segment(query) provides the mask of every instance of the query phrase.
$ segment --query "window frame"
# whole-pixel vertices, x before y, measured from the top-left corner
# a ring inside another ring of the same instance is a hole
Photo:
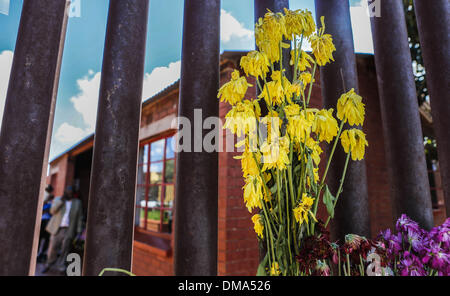
[[[137,187],[144,188],[145,202],[145,207],[141,206],[140,201],[136,205],[136,211],[144,209],[144,224],[141,228],[140,223],[135,227],[139,232],[147,234],[156,235],[162,237],[168,237],[172,235],[173,232],[171,228],[169,232],[164,232],[163,227],[164,213],[170,211],[174,212],[174,204],[170,207],[164,205],[166,190],[166,186],[173,186],[173,199],[175,199],[176,169],[176,151],[173,152],[173,157],[167,158],[167,147],[169,138],[174,138],[175,134],[176,133],[173,131],[163,133],[140,142],[139,149],[145,149],[144,147],[148,144],[148,148],[146,152],[147,156],[147,162],[138,163],[138,169],[140,169],[147,165],[146,171],[143,174],[145,179],[143,183],[137,185]],[[150,210],[159,210],[160,214],[160,222],[158,231],[149,230],[147,218]],[[159,141],[164,139],[164,143],[163,158],[159,160],[151,161],[151,144]],[[160,205],[153,207],[148,206],[150,191],[150,187],[161,187],[161,192]],[[154,183],[150,183],[150,176],[151,172],[150,169],[152,164],[156,164],[158,163],[162,163],[161,181]],[[172,182],[166,182],[166,166],[168,161],[173,161],[173,178]],[[173,217],[171,226],[173,228]]]

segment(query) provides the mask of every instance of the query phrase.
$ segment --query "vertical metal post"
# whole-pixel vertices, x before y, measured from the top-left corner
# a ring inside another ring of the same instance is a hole
[[[357,72],[349,5],[349,1],[345,0],[335,1],[315,0],[317,24],[320,24],[320,17],[325,16],[326,32],[332,35],[337,51],[333,54],[335,61],[320,68],[321,89],[324,107],[336,109],[337,101],[342,94],[353,88],[358,92],[358,76]],[[359,161],[350,161],[343,186],[343,191],[337,204],[336,216],[332,224],[333,235],[337,238],[343,239],[346,234],[351,233],[370,236],[370,231],[368,195],[365,160]],[[342,147],[338,145],[334,154],[327,178],[331,191],[337,192],[345,163],[346,155]],[[331,149],[327,149],[329,154]]]
[[[202,147],[200,152],[190,152],[182,151],[177,154],[175,225],[174,245],[175,249],[174,259],[175,275],[217,275],[218,203],[218,152],[205,152]],[[219,46],[220,24],[220,0],[200,0],[194,1],[186,0],[184,5],[184,21],[179,109],[179,116],[189,119],[192,127],[193,143],[198,142],[202,143],[203,137],[208,131],[204,130],[195,132],[194,113],[200,114],[196,109],[200,109],[202,118],[196,118],[202,125],[204,119],[211,116],[218,117],[219,113],[218,102],[216,98],[219,85]]]
[[[110,267],[131,270],[137,169],[137,162],[140,120],[148,13],[149,0],[110,0],[109,12],[103,61],[93,158],[88,212],[86,249],[83,270],[84,275],[98,275],[103,268]]]
[[[396,206],[397,216],[404,213],[419,222],[421,226],[430,229],[433,225],[433,218],[431,206],[431,197],[426,165],[421,125],[408,40],[403,4],[401,0],[384,1],[380,6],[380,17],[371,17],[372,32],[373,36],[378,86],[380,95],[381,109],[388,164],[388,170],[391,181],[391,193]]]
[[[0,275],[34,275],[43,198],[43,193],[53,121],[60,67],[66,29],[68,1],[54,0],[24,0],[5,106],[0,141]]]
[[[414,0],[415,10],[422,52],[425,64],[427,84],[430,94],[433,120],[433,124],[437,140],[438,155],[447,215],[450,216],[450,104],[449,100],[450,92],[450,60],[449,56],[450,50],[450,2],[447,0],[434,0],[431,5],[430,1],[418,0]]]

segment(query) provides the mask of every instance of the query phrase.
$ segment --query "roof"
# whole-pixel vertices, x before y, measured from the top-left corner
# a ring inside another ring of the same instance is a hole
[[[142,106],[143,107],[160,99],[163,98],[173,91],[179,89],[180,78],[170,85],[166,87],[151,97],[143,101]],[[94,133],[87,136],[64,151],[53,158],[50,162],[51,163],[58,159],[64,155],[71,152],[80,146],[94,139]],[[232,59],[236,59],[248,53],[248,51],[225,51],[221,54],[220,59],[223,60]]]

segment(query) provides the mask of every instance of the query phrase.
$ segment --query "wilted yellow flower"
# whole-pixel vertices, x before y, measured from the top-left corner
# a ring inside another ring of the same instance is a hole
[[[259,105],[253,101],[247,100],[243,100],[245,101],[239,102],[234,106],[233,106],[226,116],[226,121],[224,126],[224,130],[228,128],[231,132],[239,137],[243,134],[249,135],[250,134],[256,132],[257,122],[260,115]]]
[[[286,31],[285,24],[285,19],[283,13],[274,13],[269,10],[265,15],[264,18],[259,18],[259,19],[255,26],[255,40],[258,47],[260,51],[266,54],[268,59],[273,63],[274,63],[280,60],[280,43]]]
[[[314,63],[314,59],[307,53],[305,51],[301,50],[298,54],[299,55],[297,64],[298,70],[303,71],[304,71],[308,68],[311,68],[311,63]],[[294,65],[295,64],[295,60],[293,60],[297,57],[295,55],[295,50],[292,50],[291,52],[291,56],[290,65]]]
[[[307,72],[302,72],[299,77],[300,82],[301,81],[303,89],[304,90],[308,84],[310,84],[313,78],[312,77],[311,73]]]
[[[291,85],[290,81],[286,77],[282,75],[280,71],[273,71],[272,76],[272,81],[266,83],[263,90],[257,98],[264,98],[268,105],[272,105],[281,104],[285,101],[285,97],[289,98],[292,96]]]
[[[311,211],[314,202],[314,198],[309,197],[306,193],[303,193],[301,201],[297,207],[293,209],[294,213],[294,216],[297,222],[301,225],[305,222],[308,223],[309,219],[309,214],[316,222],[316,219],[314,215]]]
[[[344,130],[341,135],[341,143],[346,153],[350,153],[351,151],[351,156],[354,161],[359,160],[363,160],[365,152],[365,148],[368,144],[365,135],[361,130],[357,129],[351,129],[349,130]]]
[[[316,113],[315,118],[313,126],[313,132],[319,135],[319,141],[326,141],[328,144],[338,133],[339,128],[337,121],[333,116],[333,110],[332,108],[328,110],[323,109]]]
[[[261,146],[261,151],[263,155],[263,164],[262,171],[271,170],[269,169],[275,168],[279,170],[284,170],[290,162],[289,157],[289,149],[290,149],[288,137],[279,137],[278,140],[274,139],[270,142],[266,140]]]
[[[353,87],[350,91],[342,95],[339,99],[337,105],[337,115],[340,120],[347,122],[351,125],[362,125],[364,121],[365,111],[364,105],[362,102],[362,97],[355,93]]]
[[[292,40],[294,35],[300,36],[302,34],[307,37],[313,33],[316,29],[315,23],[311,12],[307,10],[304,11],[300,9],[294,11],[284,8],[285,16],[285,21],[286,33],[285,37],[290,40]]]
[[[315,164],[318,166],[321,160],[320,156],[323,151],[319,144],[319,142],[310,137],[308,137],[305,144],[312,152],[311,153],[311,157]],[[305,160],[307,160],[306,155],[305,156]]]
[[[244,201],[249,212],[252,212],[253,208],[262,208],[262,201],[264,197],[263,192],[263,181],[259,175],[248,175],[245,179],[245,184],[243,188],[244,190]]]
[[[254,224],[254,229],[258,236],[262,239],[263,239],[264,235],[263,237],[264,224],[262,223],[262,219],[261,215],[257,214],[256,214],[251,217],[253,218],[251,218]]]
[[[247,55],[241,58],[240,64],[247,76],[251,75],[258,78],[259,77],[264,78],[269,70],[269,62],[266,54],[262,53],[258,51],[250,51]]]
[[[280,267],[279,269],[279,264],[277,262],[273,262],[271,266],[270,275],[273,276],[277,276],[281,274]]]
[[[314,179],[314,183],[318,183],[319,179],[318,169],[319,170],[317,167],[314,167],[313,170]],[[307,183],[309,187],[311,186],[311,182],[309,176],[307,176]]]
[[[217,98],[221,98],[221,102],[225,101],[229,103],[230,105],[234,105],[241,101],[244,97],[246,93],[249,86],[251,87],[252,85],[247,83],[246,77],[240,77],[238,70],[234,70],[232,74],[231,80],[223,85],[219,90]]]
[[[258,175],[259,173],[258,164],[255,159],[255,158],[252,151],[251,153],[248,149],[244,149],[246,150],[239,156],[235,156],[234,159],[240,159],[243,173],[244,178],[245,177],[249,175]],[[255,153],[259,154],[259,151]]]
[[[314,114],[312,110],[313,109],[303,110],[300,111],[300,106],[296,104],[290,104],[285,106],[284,110],[288,121],[287,128],[287,132],[293,141],[299,141],[303,140],[310,135],[314,121]]]
[[[322,27],[319,31],[319,35],[311,35],[310,39],[312,50],[313,55],[314,55],[319,66],[323,66],[331,60],[334,61],[332,54],[336,49],[333,43],[332,36],[329,34],[324,34],[325,26],[324,21],[324,17],[321,17]]]

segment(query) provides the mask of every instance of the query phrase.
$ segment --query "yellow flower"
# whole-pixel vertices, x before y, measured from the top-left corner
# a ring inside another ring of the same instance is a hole
[[[282,104],[287,96],[289,99],[292,95],[291,88],[291,84],[287,78],[282,75],[280,71],[273,71],[272,76],[272,81],[268,82],[263,86],[263,90],[257,98],[264,98],[268,105],[273,105]]]
[[[285,16],[285,21],[286,33],[285,37],[290,40],[292,40],[294,35],[299,36],[303,34],[306,37],[312,34],[316,30],[316,26],[311,12],[307,10],[304,11],[300,9],[294,11],[284,8]]]
[[[264,226],[262,222],[262,218],[261,215],[257,214],[256,214],[251,218],[254,224],[254,229],[258,236],[262,239],[264,238],[263,234]]]
[[[319,135],[319,141],[326,141],[328,144],[338,133],[339,128],[337,121],[333,116],[333,109],[325,110],[327,109],[323,109],[316,113],[315,120],[313,126],[313,132]]]
[[[307,72],[302,72],[299,77],[300,82],[301,81],[303,89],[304,90],[308,84],[310,84],[312,80],[312,76],[311,73]]]
[[[275,168],[279,170],[284,170],[290,162],[289,157],[289,152],[290,146],[288,137],[281,137],[277,139],[279,140],[273,138],[271,142],[266,141],[262,144],[261,149],[263,156],[263,164],[262,171],[271,170],[269,169]]]
[[[259,117],[260,113],[259,106],[256,106],[255,101],[245,100],[234,105],[225,117],[226,121],[224,125],[224,129],[228,128],[231,132],[239,137],[243,134],[256,136],[257,121]]]
[[[302,50],[299,52],[299,56],[297,64],[298,68],[298,70],[302,71],[306,71],[307,68],[311,68],[311,63],[314,63],[314,59],[307,53]],[[291,56],[290,65],[294,65],[295,64],[295,60],[294,59],[296,58],[294,50],[291,51]]]
[[[299,141],[303,140],[310,135],[312,127],[314,120],[314,114],[311,108],[306,111],[304,110],[300,110],[300,106],[296,104],[290,104],[285,106],[284,110],[288,121],[287,128],[287,132],[293,141]]]
[[[310,37],[310,41],[312,49],[312,52],[316,59],[318,65],[323,66],[331,60],[334,61],[332,54],[336,49],[333,43],[332,35],[328,34],[324,34],[325,26],[324,21],[324,17],[321,17],[322,27],[319,31],[319,35],[313,35]]]
[[[315,164],[318,166],[321,160],[320,156],[323,151],[320,146],[318,141],[315,141],[313,138],[309,137],[308,137],[306,141],[306,146],[312,151],[311,153],[311,157]],[[306,154],[305,156],[305,160],[307,160]]]
[[[247,76],[251,75],[258,78],[258,77],[265,78],[266,74],[269,70],[269,62],[266,54],[262,53],[258,51],[250,51],[247,55],[241,58],[240,64]]]
[[[262,208],[262,201],[264,197],[263,194],[263,181],[259,175],[248,175],[245,179],[245,184],[243,188],[244,190],[244,201],[249,212],[252,212],[253,208]]]
[[[313,220],[317,221],[314,215],[311,211],[314,202],[314,198],[309,197],[306,193],[303,193],[301,201],[297,207],[293,209],[294,212],[294,216],[297,222],[301,225],[302,225],[305,221],[308,225],[309,217],[310,214],[313,219]]]
[[[241,101],[244,97],[246,93],[249,86],[251,87],[252,85],[247,83],[246,77],[240,77],[238,70],[234,70],[232,74],[231,80],[223,85],[219,90],[217,98],[221,98],[221,102],[225,101],[232,105],[234,105]]]
[[[280,267],[279,269],[279,264],[277,262],[273,262],[271,266],[270,275],[273,276],[277,276],[281,274]]]
[[[285,24],[285,19],[283,13],[274,13],[269,10],[264,16],[264,18],[259,18],[258,22],[255,25],[255,39],[257,46],[261,52],[265,53],[270,62],[274,63],[280,60],[280,42],[282,42],[283,34],[284,36],[286,31]]]
[[[318,169],[319,171],[319,169],[315,167],[316,168],[313,168],[314,179],[314,183],[316,183],[317,184],[319,180]],[[311,182],[309,176],[307,176],[307,183],[310,188],[311,186]]]
[[[341,143],[346,153],[350,153],[351,151],[351,156],[354,161],[359,160],[363,160],[365,152],[365,148],[368,144],[365,135],[361,130],[357,129],[351,129],[349,130],[344,130],[341,135]]]
[[[365,106],[362,102],[362,97],[355,93],[353,87],[350,91],[342,95],[339,99],[337,105],[337,117],[345,122],[347,121],[351,125],[362,125],[364,121],[365,111],[364,106]]]
[[[240,159],[243,173],[244,178],[245,177],[249,175],[258,175],[259,173],[258,164],[255,159],[252,151],[251,153],[248,149],[244,149],[246,150],[239,156],[235,156],[234,159]],[[255,153],[259,154],[259,151]]]

